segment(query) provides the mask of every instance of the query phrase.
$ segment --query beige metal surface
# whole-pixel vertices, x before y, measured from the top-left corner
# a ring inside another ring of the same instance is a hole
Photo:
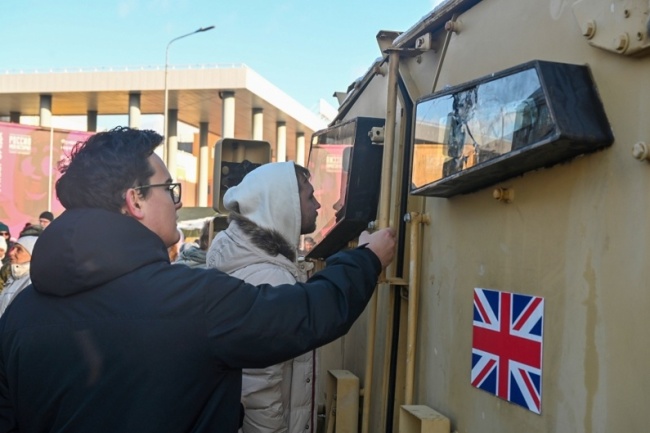
[[[416,345],[420,283],[419,279],[420,273],[420,266],[419,257],[421,249],[421,224],[429,224],[429,215],[412,212],[409,215],[410,229],[409,246],[410,250],[409,259],[408,309],[406,363],[404,400],[406,405],[412,405],[414,396],[414,384]]]
[[[327,433],[356,433],[358,429],[359,399],[359,379],[355,375],[348,371],[342,370],[330,370],[327,378],[326,429]]]
[[[403,405],[400,409],[400,416],[398,433],[450,433],[450,421],[448,418],[431,408],[423,405]]]
[[[446,35],[444,25],[457,13],[459,30],[451,36],[436,88],[459,85],[535,59],[589,66],[615,138],[614,144],[601,152],[586,155],[549,167],[541,168],[467,194],[446,198],[408,196],[408,211],[425,212],[436,222],[422,229],[421,271],[413,390],[414,402],[436,408],[448,416],[455,431],[467,433],[484,432],[516,433],[646,431],[645,403],[650,377],[644,373],[650,354],[647,338],[650,270],[647,265],[650,240],[650,226],[641,221],[650,211],[650,173],[645,146],[650,136],[650,85],[650,57],[644,50],[630,56],[591,45],[572,7],[576,4],[588,5],[626,19],[625,6],[648,6],[645,1],[480,0],[449,0],[395,40],[392,49],[411,49],[418,38],[430,32],[432,49],[420,55],[400,57],[400,74],[413,101],[430,94]],[[545,299],[541,415],[471,386],[473,290],[478,287],[539,296]],[[348,95],[339,116],[340,121],[370,114],[396,116],[396,137],[404,126],[391,105],[376,113],[385,102],[389,84],[386,77],[371,71],[360,81],[369,85]],[[370,406],[368,431],[388,431],[384,421],[386,408],[381,395],[383,377],[379,366],[389,362],[378,338],[373,371],[353,370],[359,375],[371,373],[373,384]],[[376,315],[377,335],[386,335],[393,319],[389,302],[382,302],[380,295]],[[650,41],[650,25],[647,13],[633,36],[643,45]],[[345,341],[353,347],[364,343],[356,334],[366,323],[357,323]],[[405,371],[398,365],[396,394]],[[351,354],[346,354],[343,369],[356,362]],[[403,151],[411,144],[396,140],[397,148]],[[629,11],[632,20],[639,8]],[[400,343],[407,336],[400,330]],[[422,198],[424,209],[415,203]]]

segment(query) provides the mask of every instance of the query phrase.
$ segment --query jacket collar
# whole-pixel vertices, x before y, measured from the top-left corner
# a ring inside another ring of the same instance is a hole
[[[292,262],[296,262],[296,247],[290,244],[282,235],[279,231],[271,229],[267,229],[259,226],[244,216],[235,212],[231,212],[229,216],[229,222],[237,225],[250,239],[253,244],[265,252],[272,256],[282,255]]]
[[[169,263],[169,257],[164,244],[160,237],[139,222],[130,217],[102,209],[75,209],[66,211],[52,222],[40,236],[35,245],[31,261],[31,276],[34,287],[38,292],[60,296],[67,296],[93,289],[151,263]]]

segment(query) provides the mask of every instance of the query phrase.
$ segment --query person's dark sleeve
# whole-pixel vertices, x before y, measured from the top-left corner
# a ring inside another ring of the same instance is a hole
[[[256,287],[233,278],[220,278],[222,285],[228,285],[220,290],[206,290],[206,324],[210,347],[217,359],[232,368],[259,368],[287,360],[327,343],[345,334],[363,311],[374,291],[382,264],[372,251],[363,247],[339,253],[328,259],[326,268],[316,274],[306,283],[287,284],[274,287],[266,285]]]

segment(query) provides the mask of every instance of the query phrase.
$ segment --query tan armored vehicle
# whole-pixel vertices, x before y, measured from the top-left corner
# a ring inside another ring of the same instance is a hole
[[[400,241],[397,261],[388,270],[365,316],[346,337],[323,350],[323,391],[327,398],[327,431],[503,433],[643,432],[649,430],[645,411],[650,390],[650,303],[650,192],[650,2],[646,0],[447,0],[404,32],[380,31],[377,36],[381,56],[341,97],[339,113],[328,129],[313,135],[309,164],[322,208],[311,258],[322,259],[354,238],[365,225],[397,227]]]

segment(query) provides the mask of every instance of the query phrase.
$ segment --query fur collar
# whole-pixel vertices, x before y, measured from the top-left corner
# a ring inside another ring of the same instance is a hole
[[[262,228],[241,214],[231,211],[228,220],[237,224],[244,233],[249,236],[252,243],[257,247],[274,257],[280,254],[294,263],[296,259],[296,250],[277,230]]]

